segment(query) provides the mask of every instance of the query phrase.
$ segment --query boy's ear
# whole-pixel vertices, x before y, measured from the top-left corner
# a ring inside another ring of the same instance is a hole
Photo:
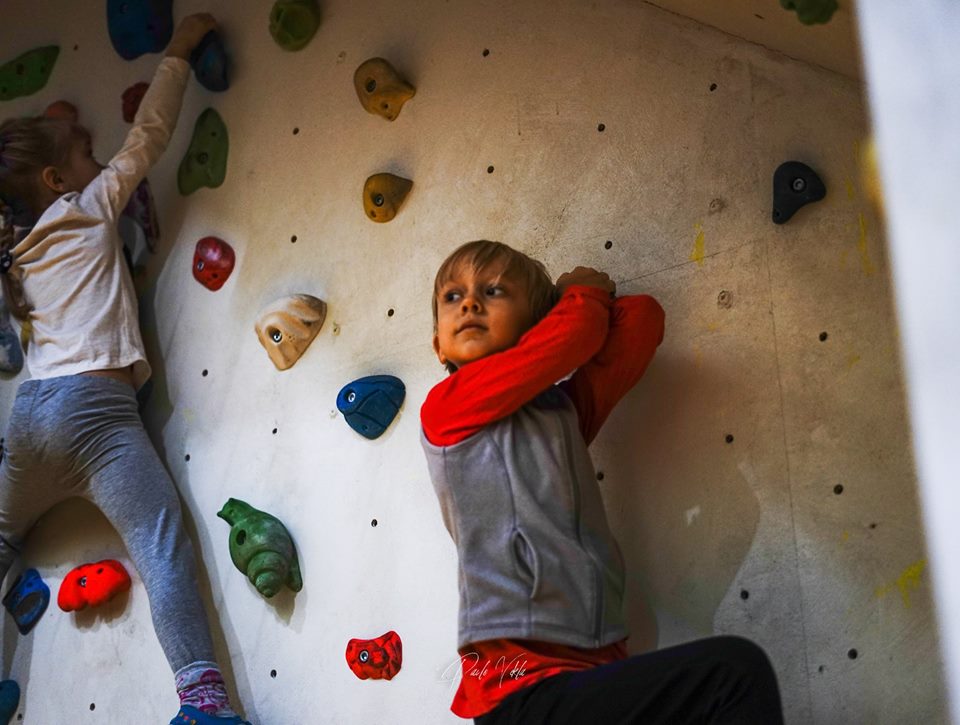
[[[436,334],[434,334],[433,339],[433,347],[438,359],[442,365],[446,366],[447,362],[446,356],[441,352],[439,345],[439,336]]]
[[[41,172],[41,179],[45,186],[58,193],[65,191],[64,182],[58,169],[53,166],[45,166]]]

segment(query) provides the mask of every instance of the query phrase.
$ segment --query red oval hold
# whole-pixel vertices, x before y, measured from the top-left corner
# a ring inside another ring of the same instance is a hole
[[[88,606],[94,607],[104,604],[117,594],[129,589],[131,584],[130,577],[120,562],[115,560],[104,560],[99,562],[80,565],[69,572],[62,582],[58,595],[58,606],[64,611],[82,610]]]
[[[346,650],[346,659],[350,668],[359,679],[381,679],[390,680],[400,671],[402,663],[402,643],[398,634],[394,631],[390,631],[375,639],[369,640],[351,639],[348,643]]]
[[[193,263],[193,275],[195,279],[210,290],[215,291],[219,290],[227,280],[235,266],[235,253],[231,246],[226,242],[216,237],[209,236],[201,239],[197,242]]]
[[[131,86],[124,91],[122,95],[122,110],[123,118],[127,123],[132,123],[138,110],[144,95],[149,86],[147,82],[140,82]]]

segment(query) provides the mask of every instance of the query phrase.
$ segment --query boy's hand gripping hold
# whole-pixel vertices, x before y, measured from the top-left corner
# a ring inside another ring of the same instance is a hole
[[[167,48],[165,55],[169,57],[177,57],[188,61],[192,52],[206,34],[217,27],[217,20],[210,13],[199,13],[183,18],[175,31]]]

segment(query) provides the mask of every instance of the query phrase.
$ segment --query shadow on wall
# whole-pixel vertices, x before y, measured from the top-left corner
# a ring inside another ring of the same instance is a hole
[[[627,564],[627,619],[631,629],[630,651],[635,653],[713,634],[714,614],[747,556],[759,525],[760,508],[757,498],[737,469],[735,458],[722,448],[727,444],[711,421],[697,421],[703,410],[719,410],[724,400],[748,400],[756,393],[739,388],[737,379],[719,379],[716,373],[670,353],[654,360],[641,382],[623,401],[607,422],[608,459],[602,481],[611,522],[621,544]],[[654,614],[668,612],[671,621],[652,621]],[[716,445],[699,443],[712,436],[720,442]]]

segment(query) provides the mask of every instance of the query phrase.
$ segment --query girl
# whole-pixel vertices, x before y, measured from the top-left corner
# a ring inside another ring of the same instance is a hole
[[[137,302],[115,224],[131,193],[164,150],[175,127],[190,69],[187,59],[204,35],[217,25],[212,15],[199,14],[184,18],[174,34],[122,147],[104,168],[93,157],[89,132],[70,121],[42,118],[12,119],[0,125],[0,196],[11,204],[5,214],[33,228],[15,242],[10,218],[0,228],[0,277],[9,306],[30,332],[27,363],[33,377],[20,385],[8,425],[5,454],[0,465],[0,580],[5,576],[28,530],[44,512],[66,497],[84,496],[100,508],[120,534],[147,590],[156,634],[173,671],[182,708],[170,723],[246,723],[230,707],[222,676],[216,663],[205,612],[197,591],[194,552],[184,530],[177,491],[142,426],[135,393],[151,375],[138,325]]]

